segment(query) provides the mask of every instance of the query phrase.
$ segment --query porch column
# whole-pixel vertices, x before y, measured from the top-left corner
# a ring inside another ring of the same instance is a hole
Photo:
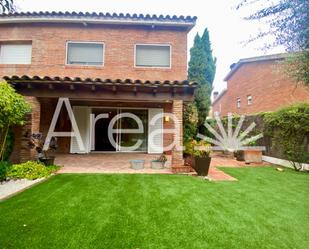
[[[30,150],[28,144],[30,135],[33,133],[40,132],[40,103],[37,99],[36,97],[30,96],[25,96],[25,100],[31,105],[31,113],[27,114],[26,120],[26,124],[21,128],[21,137],[15,140],[19,140],[20,146],[16,146],[20,148],[20,162],[24,162],[30,160],[35,160],[36,158],[36,152],[34,149]]]
[[[180,129],[179,134],[173,134],[173,138],[174,142],[180,146],[183,146],[183,100],[174,100],[172,106],[172,113],[177,117],[177,121]],[[176,148],[174,148],[172,152],[172,166],[176,166],[183,165],[184,163],[182,150],[180,150]]]

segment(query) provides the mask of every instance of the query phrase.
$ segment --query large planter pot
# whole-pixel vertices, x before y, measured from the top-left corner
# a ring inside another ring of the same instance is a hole
[[[198,176],[206,176],[208,175],[211,159],[211,157],[194,157],[193,165],[192,166],[197,173]]]
[[[51,165],[55,165],[54,164],[55,157],[50,156],[52,157],[48,157],[44,158],[46,157],[42,158],[39,158],[39,161],[43,163],[43,164],[47,166]]]
[[[130,161],[131,167],[132,169],[139,170],[144,168],[144,166],[145,160],[132,160]]]
[[[262,151],[254,150],[245,150],[244,153],[244,157],[245,163],[261,163],[262,161]]]
[[[165,162],[163,162],[154,160],[152,161],[151,162],[151,168],[154,169],[163,169],[164,167]]]

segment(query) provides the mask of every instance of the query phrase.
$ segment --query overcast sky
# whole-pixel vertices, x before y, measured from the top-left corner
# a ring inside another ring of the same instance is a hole
[[[240,58],[252,57],[260,55],[276,53],[285,51],[281,48],[276,48],[268,51],[264,51],[260,49],[263,45],[263,41],[256,42],[245,46],[243,42],[258,33],[259,28],[263,27],[261,23],[255,21],[255,23],[243,20],[243,17],[247,14],[254,11],[257,6],[248,7],[241,10],[236,10],[235,7],[240,0],[216,0],[214,1],[208,0],[109,0],[40,0],[15,0],[20,11],[83,11],[127,13],[150,14],[189,15],[198,17],[196,27],[189,32],[188,41],[188,49],[192,46],[194,37],[197,32],[202,33],[206,26],[210,33],[210,38],[212,45],[213,53],[217,58],[217,71],[214,83],[214,89],[220,91],[226,87],[226,83],[222,80],[229,71],[229,67],[233,62],[237,62]]]

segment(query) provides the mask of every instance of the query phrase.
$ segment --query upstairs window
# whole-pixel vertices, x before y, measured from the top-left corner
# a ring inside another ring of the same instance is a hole
[[[138,67],[153,67],[166,68],[170,68],[171,66],[171,46],[169,45],[136,45],[135,52],[135,66]]]
[[[241,106],[241,99],[239,98],[237,98],[237,103],[236,101],[237,108],[240,108]]]
[[[79,65],[102,66],[103,64],[104,43],[86,42],[68,42],[67,45],[67,61],[66,63],[70,65]]]
[[[252,105],[252,97],[253,96],[249,95],[247,97],[247,103],[248,105]]]
[[[20,43],[18,44],[0,44],[0,64],[31,64],[32,50],[32,46],[30,43],[26,44],[22,44]]]

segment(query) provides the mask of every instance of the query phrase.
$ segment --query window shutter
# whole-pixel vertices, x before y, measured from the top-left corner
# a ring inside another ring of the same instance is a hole
[[[103,44],[89,43],[68,43],[68,48],[67,63],[70,64],[93,65],[102,65],[103,63]]]
[[[157,120],[154,124],[150,124],[151,121],[154,116],[158,114],[162,114],[163,113],[163,109],[159,108],[152,108],[148,109],[148,134],[157,130],[161,131],[161,133],[155,136],[154,137],[153,142],[154,146],[152,146],[148,138],[148,153],[162,153],[163,151],[163,117]]]
[[[145,45],[136,45],[136,66],[155,67],[170,67],[170,46],[165,46]]]
[[[1,44],[0,49],[0,63],[3,64],[31,64],[32,45],[30,44]]]

